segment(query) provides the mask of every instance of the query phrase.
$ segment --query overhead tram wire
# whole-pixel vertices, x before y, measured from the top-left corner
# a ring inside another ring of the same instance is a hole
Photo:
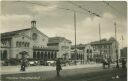
[[[102,17],[100,15],[89,10],[82,7],[82,6],[75,4],[74,5],[76,6],[87,12],[92,15],[94,15],[98,17]],[[76,18],[75,16],[77,16],[75,14],[77,11],[71,9],[58,7],[56,8],[66,10],[68,11],[72,11],[74,14],[74,28],[76,28],[75,23],[76,25],[76,20],[75,22]],[[48,6],[50,5],[45,5],[39,4],[32,2],[28,2],[26,3],[37,5],[45,7],[43,6]],[[76,29],[75,31],[75,41],[76,39]],[[22,1],[25,3],[27,2]],[[86,15],[85,12],[84,14]],[[75,58],[76,60],[76,55]],[[20,2],[19,0],[18,2]],[[78,13],[80,13],[79,11]],[[76,44],[75,43],[75,45],[76,45]]]
[[[36,3],[29,1],[14,1],[16,2],[20,2],[29,4],[28,3],[30,4],[43,6],[50,6],[48,5],[47,5]]]
[[[74,14],[74,22],[75,34],[75,41],[76,39],[76,14],[75,16],[76,11],[71,9],[64,8],[56,7],[59,9],[67,10],[68,11],[72,11]],[[28,3],[31,4],[42,6],[44,7],[44,5],[33,3]],[[76,47],[76,42],[75,45]],[[75,57],[76,59],[76,56]]]
[[[117,50],[117,45],[115,43],[115,48],[116,58],[117,62],[116,63],[116,68],[119,68],[119,56]],[[117,9],[108,3],[109,2],[104,1],[104,3],[105,3],[113,9],[120,15],[119,13],[120,13]],[[116,22],[114,22],[115,28],[115,38],[117,41],[117,35],[116,32],[117,34],[117,29],[116,24],[117,26]]]
[[[102,2],[104,3],[108,6],[112,8],[110,9],[112,9],[116,12],[117,12],[118,15],[121,15],[121,21],[123,21],[122,18],[123,15],[120,14],[122,14],[119,10],[112,6],[109,2],[105,1]]]
[[[100,16],[100,15],[92,11],[82,7],[81,5],[78,5],[79,4],[73,3],[73,2],[69,2],[75,6],[76,6],[81,9],[84,10],[85,12],[88,12],[91,15],[97,16],[97,17],[102,18],[102,16]],[[100,41],[101,41],[101,34],[99,33],[100,35],[99,36],[100,36]],[[100,30],[100,24],[99,24],[99,30]],[[101,50],[100,50],[100,55],[101,55]],[[100,32],[100,31],[99,31]]]
[[[69,8],[57,7],[57,9],[59,9],[69,11],[74,13],[75,12],[85,15],[85,13],[84,12],[80,12],[76,10],[70,9]],[[44,7],[46,7],[50,5],[45,5],[32,2],[28,1],[17,1],[15,2],[20,2],[30,4],[36,5]]]
[[[104,3],[108,6],[119,14],[120,13],[121,13],[119,10],[114,7],[109,3],[107,1],[103,1],[103,3]]]
[[[72,3],[73,5],[78,7],[79,8],[80,8],[86,12],[87,12],[91,15],[97,16],[98,17],[102,17],[100,15],[87,9],[82,7],[82,6],[72,2],[73,1],[70,1],[71,5]]]

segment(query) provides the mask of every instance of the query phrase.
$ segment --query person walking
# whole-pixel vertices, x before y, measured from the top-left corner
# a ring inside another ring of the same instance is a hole
[[[111,60],[111,58],[108,58],[107,60],[108,64],[108,68],[110,68]]]
[[[26,66],[26,62],[23,58],[21,61],[21,71],[25,71],[26,69],[25,70]]]
[[[126,63],[125,59],[122,59],[122,68],[125,69],[126,69]]]
[[[120,68],[119,65],[119,60],[117,58],[116,63],[116,68],[119,69]]]
[[[56,66],[57,76],[60,76],[60,70],[62,70],[60,59],[57,59],[56,64]]]
[[[106,61],[106,59],[104,58],[102,59],[103,69],[105,69]]]

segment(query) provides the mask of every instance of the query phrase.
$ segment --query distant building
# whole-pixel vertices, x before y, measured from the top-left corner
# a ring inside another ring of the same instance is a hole
[[[92,54],[92,50],[93,50],[90,44],[78,44],[80,45],[76,45],[76,54],[75,51],[75,45],[72,45],[71,50],[72,48],[71,56],[71,60],[76,60],[77,62],[86,63],[92,61],[93,55]]]
[[[126,47],[123,48],[119,51],[121,51],[120,54],[121,52],[120,58],[127,58],[127,50],[128,48]]]
[[[91,42],[91,46],[93,47],[93,59],[97,62],[101,61],[103,58],[107,58],[105,59],[110,58],[114,61],[118,58],[119,58],[119,53],[118,42],[114,40],[109,40],[107,41],[99,41]]]
[[[65,60],[69,60],[70,59],[71,51],[71,41],[63,37],[51,37],[50,39],[49,37],[48,44],[47,45],[52,48],[56,48],[60,51],[57,52],[57,58],[61,58]]]

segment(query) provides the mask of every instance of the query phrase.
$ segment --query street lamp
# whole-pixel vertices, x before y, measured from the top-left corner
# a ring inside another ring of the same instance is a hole
[[[76,64],[77,56],[76,43],[76,12],[74,10],[74,26],[75,38],[75,66]]]
[[[116,29],[116,22],[114,23],[115,27],[115,47],[116,59],[117,59],[116,62],[116,68],[119,68],[118,55],[117,42],[118,44],[117,40],[116,31],[117,27]]]

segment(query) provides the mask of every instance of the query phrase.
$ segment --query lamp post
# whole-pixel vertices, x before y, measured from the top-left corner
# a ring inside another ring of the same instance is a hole
[[[115,43],[115,47],[116,59],[117,59],[116,62],[116,68],[120,68],[119,67],[118,55],[117,42],[116,29],[116,22],[114,23],[115,27],[115,40],[116,38]]]
[[[77,56],[76,43],[76,12],[74,10],[74,26],[75,38],[75,59],[74,57],[75,61],[75,66],[76,64]]]
[[[103,59],[101,51],[101,45],[102,47],[101,40],[101,28],[99,23],[99,37],[100,41],[99,39],[100,44],[99,47],[99,51],[100,55],[99,53],[100,59],[100,63],[102,58]],[[98,57],[98,59],[99,59],[99,58]]]

